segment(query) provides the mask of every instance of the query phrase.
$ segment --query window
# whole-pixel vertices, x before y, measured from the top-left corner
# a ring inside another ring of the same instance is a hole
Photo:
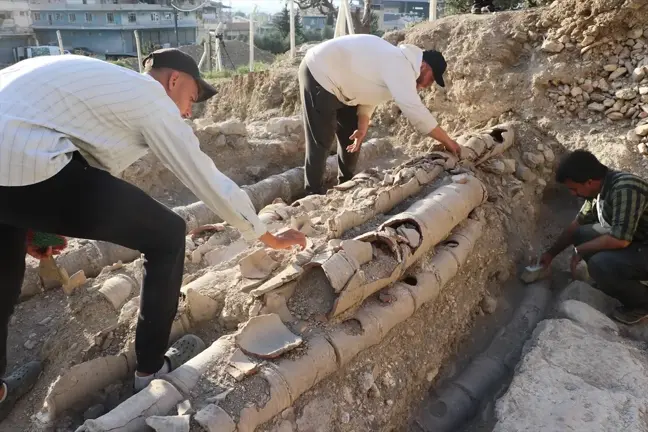
[[[69,22],[73,23],[76,22],[76,14],[72,13],[70,13],[68,17],[69,21]]]
[[[189,17],[190,16],[190,12],[184,12],[184,17]]]
[[[88,23],[93,21],[93,14],[91,13],[85,13],[85,19],[87,23],[88,21]]]
[[[55,20],[58,21],[63,21],[64,19],[64,17],[62,13],[56,13],[55,16]]]
[[[111,24],[114,24],[114,14],[110,12],[108,13],[107,14],[107,22]]]
[[[151,13],[151,21],[158,21],[160,20],[160,16],[159,13]]]
[[[38,12],[34,12],[33,15],[33,20],[38,21],[42,20],[41,19],[41,14]]]
[[[166,20],[172,20],[172,13],[169,12],[165,12],[163,16],[163,19]]]
[[[84,4],[87,4],[87,0],[82,0],[83,5]]]
[[[20,11],[19,15],[21,16],[25,16],[26,14],[26,12],[24,11]]]
[[[136,18],[136,13],[132,12],[128,14],[128,22],[131,23],[135,23],[137,21]]]

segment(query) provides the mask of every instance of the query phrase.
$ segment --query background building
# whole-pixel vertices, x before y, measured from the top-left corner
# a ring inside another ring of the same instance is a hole
[[[71,51],[79,48],[97,55],[136,55],[136,46],[133,30],[139,30],[143,50],[150,50],[154,45],[171,46],[192,44],[196,42],[198,24],[196,11],[190,12],[177,12],[164,0],[157,0],[147,3],[140,3],[130,0],[31,0],[30,4],[32,24],[36,36],[41,45],[57,45],[56,29],[61,31],[64,48]],[[177,5],[183,9],[191,9],[196,7],[196,0],[190,0]]]
[[[27,0],[0,0],[0,65],[5,65],[13,63],[13,47],[32,45],[36,43],[32,27],[31,18],[29,11],[29,4]]]

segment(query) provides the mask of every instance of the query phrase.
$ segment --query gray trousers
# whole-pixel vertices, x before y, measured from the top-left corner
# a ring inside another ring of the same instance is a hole
[[[628,308],[648,308],[648,287],[638,281],[648,281],[648,244],[634,242],[624,249],[602,251],[582,257],[587,263],[589,275],[596,281],[597,288],[609,295],[618,299]],[[599,224],[580,226],[573,236],[573,242],[576,247],[600,236],[605,233]]]
[[[357,107],[344,105],[331,93],[325,90],[314,78],[305,63],[301,62],[299,73],[299,79],[306,144],[305,165],[305,194],[325,194],[324,183],[324,176],[326,168],[326,161],[331,151],[336,135],[338,142],[337,152],[338,158],[338,182],[342,183],[352,178],[358,161],[359,152],[349,153],[345,148],[353,142],[349,138],[357,128]]]

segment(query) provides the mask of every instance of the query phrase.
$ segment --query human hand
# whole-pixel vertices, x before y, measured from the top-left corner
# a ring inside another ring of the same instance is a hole
[[[447,148],[445,149],[457,157],[460,157],[461,153],[461,149],[460,147],[454,140],[450,139],[448,142],[444,143],[444,147]]]
[[[544,269],[549,268],[554,258],[550,253],[546,252],[541,255],[540,259],[540,263]]]
[[[572,279],[576,280],[576,270],[579,263],[582,259],[582,257],[574,250],[571,260],[570,264],[570,268],[572,276]]]
[[[288,249],[295,245],[300,246],[300,250],[303,250],[306,246],[306,236],[300,231],[293,229],[286,229],[278,232],[274,235],[268,232],[259,238],[259,240],[272,249]]]
[[[350,137],[351,140],[354,140],[353,144],[347,146],[346,150],[351,153],[354,153],[360,150],[363,141],[366,136],[367,130],[363,130],[360,128],[354,132]]]
[[[55,252],[51,246],[46,248],[38,247],[31,245],[27,245],[27,253],[34,258],[41,260],[46,259],[52,256]]]

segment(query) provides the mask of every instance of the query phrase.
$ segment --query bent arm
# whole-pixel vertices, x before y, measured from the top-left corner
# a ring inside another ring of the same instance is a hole
[[[383,79],[395,102],[403,113],[417,130],[422,134],[429,135],[438,125],[437,120],[422,102],[416,88],[416,79],[412,74],[411,79],[406,73],[401,74],[397,68],[385,68],[383,75]]]
[[[565,228],[561,234],[547,252],[553,259],[559,254],[565,249],[573,244],[573,235],[580,225],[578,217],[573,220],[567,228]]]
[[[248,195],[234,182],[219,171],[211,159],[200,149],[199,142],[190,126],[185,123],[180,116],[162,113],[156,117],[154,124],[146,125],[142,131],[144,138],[152,151],[181,181],[185,185],[217,215],[240,231],[243,237],[247,240],[258,239],[268,232],[264,223],[260,220]]]

